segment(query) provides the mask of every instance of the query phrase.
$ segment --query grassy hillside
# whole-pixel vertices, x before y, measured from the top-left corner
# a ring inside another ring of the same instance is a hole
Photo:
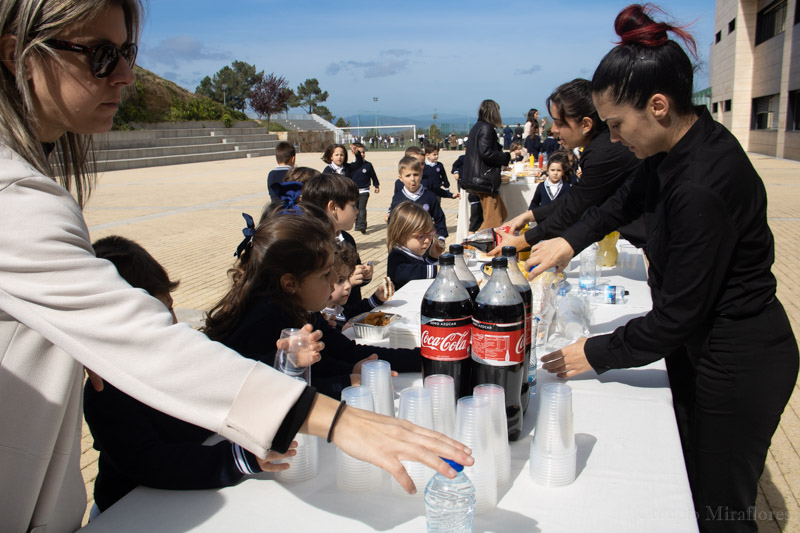
[[[135,66],[136,82],[123,93],[123,100],[114,121],[114,129],[132,129],[136,123],[171,122],[193,120],[220,120],[231,123],[235,120],[247,120],[246,114],[226,108],[206,97],[192,93],[174,83],[138,66]]]

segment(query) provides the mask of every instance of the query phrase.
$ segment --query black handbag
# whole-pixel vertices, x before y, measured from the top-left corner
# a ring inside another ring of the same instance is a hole
[[[471,193],[479,193],[496,195],[499,190],[501,182],[501,172],[499,167],[490,167],[481,174],[477,176],[466,175],[460,179],[460,184],[462,188]]]

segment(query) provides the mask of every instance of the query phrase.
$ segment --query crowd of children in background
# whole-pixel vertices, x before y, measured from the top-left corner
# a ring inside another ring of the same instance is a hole
[[[398,163],[392,203],[387,214],[387,280],[371,296],[363,297],[361,288],[373,279],[373,266],[360,260],[355,239],[348,232],[354,228],[366,234],[366,212],[371,186],[378,194],[380,185],[375,169],[366,159],[366,145],[355,141],[348,149],[339,143],[327,147],[321,159],[328,165],[320,172],[310,167],[297,167],[295,147],[283,141],[275,147],[276,166],[267,176],[269,200],[257,223],[245,213],[245,238],[236,250],[237,259],[229,272],[232,287],[207,314],[202,332],[245,356],[272,365],[277,354],[276,344],[284,328],[305,328],[311,341],[305,355],[305,364],[313,364],[313,385],[322,393],[338,398],[343,388],[359,382],[362,362],[380,357],[398,371],[417,371],[421,363],[419,350],[379,348],[357,344],[340,331],[347,321],[382,304],[393,290],[413,280],[434,278],[438,272],[437,259],[444,250],[448,229],[439,198],[459,198],[461,193],[453,191],[436,145],[409,146]],[[284,470],[289,465],[273,462],[295,453],[292,448],[285,456],[272,453],[264,461],[228,441],[205,447],[209,432],[148,408],[107,384],[101,393],[88,381],[85,390],[86,418],[100,452],[99,471],[95,486],[96,516],[138,485],[170,489],[194,489],[226,487],[255,472]],[[125,279],[159,299],[172,312],[171,292],[177,287],[157,261],[139,245],[121,237],[108,237],[95,243],[96,254],[113,262]],[[546,180],[539,185],[530,207],[551,202],[568,192],[573,172],[572,154],[560,150],[549,157]],[[540,127],[533,116],[523,138],[513,141],[544,150],[549,140],[530,142]],[[451,172],[457,183],[464,155],[454,162]],[[470,206],[481,205],[470,197]]]

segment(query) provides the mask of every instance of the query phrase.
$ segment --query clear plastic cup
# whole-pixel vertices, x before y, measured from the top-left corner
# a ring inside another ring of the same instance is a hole
[[[574,436],[572,405],[572,390],[569,385],[562,383],[547,383],[541,389],[538,418],[533,440],[531,444],[530,467],[530,476],[537,482],[546,486],[561,486],[571,484],[575,478],[577,449]]]
[[[427,429],[433,429],[433,419],[431,394],[429,390],[421,387],[409,387],[401,391],[398,414],[398,418],[404,419]],[[426,486],[431,477],[435,474],[434,470],[421,463],[409,461],[401,461],[409,475],[418,489],[416,497],[421,497],[423,493],[422,488]],[[402,495],[407,495],[404,489],[393,478],[392,483],[392,489],[395,494]]]
[[[295,328],[286,328],[281,331],[280,339],[288,339],[288,345],[285,349],[277,350],[274,362],[274,367],[281,372],[290,376],[304,381],[310,384],[310,361],[308,355],[310,341],[309,334],[306,330]]]
[[[474,387],[473,393],[474,397],[485,398],[489,402],[492,428],[490,442],[493,452],[497,475],[498,491],[506,486],[511,481],[511,463],[510,448],[508,440],[507,420],[505,406],[505,392],[502,386],[495,384],[484,384]]]
[[[391,377],[391,368],[389,362],[382,360],[366,361],[362,366],[361,371],[361,384],[372,391],[374,404],[375,412],[384,415],[393,417],[395,416],[393,391]]]
[[[465,472],[475,486],[476,498],[476,513],[482,513],[495,508],[497,504],[497,476],[493,451],[490,441],[492,423],[489,403],[487,399],[471,396],[458,399],[456,419],[456,440],[466,445],[472,449],[472,455],[475,461],[473,465],[465,468]]]
[[[383,479],[382,470],[371,464],[354,458],[337,448],[336,454],[337,466],[337,473],[336,478],[338,489],[349,492],[364,492],[376,490],[381,486]],[[342,391],[341,398],[347,403],[348,408],[352,407],[369,411],[373,411],[373,397],[370,389],[362,386],[352,386],[346,388]]]
[[[430,391],[432,401],[433,421],[433,429],[449,437],[453,438],[455,434],[456,405],[454,379],[452,376],[443,374],[436,374],[425,377],[424,381],[424,387]]]
[[[276,472],[275,477],[278,482],[297,482],[306,481],[312,479],[318,475],[319,467],[319,458],[318,441],[317,437],[298,433],[295,438],[298,443],[297,454],[293,457],[282,460],[290,464],[290,468],[287,470]]]

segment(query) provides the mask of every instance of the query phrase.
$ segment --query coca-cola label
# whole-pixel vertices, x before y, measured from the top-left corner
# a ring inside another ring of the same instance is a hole
[[[528,305],[525,307],[526,319],[526,326],[525,330],[527,334],[525,337],[525,341],[526,347],[529,347],[533,344],[531,339],[533,330],[533,325],[532,321],[533,317],[532,312],[532,305]]]
[[[465,359],[469,357],[469,352],[471,328],[471,316],[454,319],[428,319],[422,316],[421,333],[421,355],[426,358],[439,361],[456,361]]]
[[[495,363],[520,363],[524,361],[525,344],[524,333],[525,321],[501,324],[483,322],[472,318],[472,347],[473,355],[485,361]]]

